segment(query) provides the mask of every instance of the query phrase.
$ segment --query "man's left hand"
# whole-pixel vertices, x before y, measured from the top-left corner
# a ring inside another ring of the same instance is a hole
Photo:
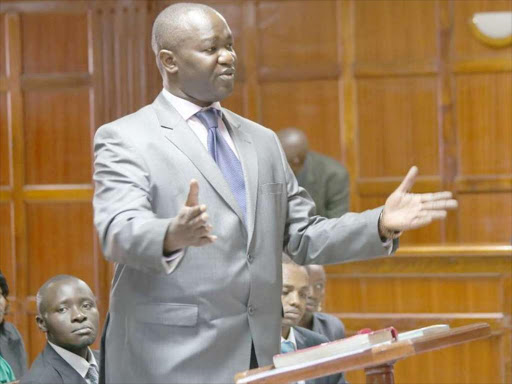
[[[434,220],[445,219],[448,210],[456,209],[458,205],[457,201],[452,198],[452,193],[447,191],[443,192],[433,193],[414,194],[409,192],[413,185],[418,174],[418,168],[413,165],[398,188],[390,195],[386,201],[381,218],[381,225],[388,230],[396,232],[424,227],[429,224]]]

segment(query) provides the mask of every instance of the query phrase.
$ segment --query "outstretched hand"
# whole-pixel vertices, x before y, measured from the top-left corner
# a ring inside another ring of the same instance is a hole
[[[385,228],[392,231],[401,231],[419,228],[428,225],[434,220],[444,219],[447,214],[447,210],[452,210],[457,208],[458,204],[456,200],[452,199],[452,193],[447,191],[443,192],[416,194],[410,192],[418,174],[418,168],[413,165],[400,185],[387,199],[384,208],[381,219],[381,225]]]
[[[190,185],[189,192],[185,203],[177,215],[172,221],[168,228],[164,242],[164,251],[168,253],[190,246],[203,246],[214,242],[218,238],[210,234],[212,227],[208,222],[208,216],[205,205],[200,205],[198,200],[199,188],[198,182],[192,178]]]

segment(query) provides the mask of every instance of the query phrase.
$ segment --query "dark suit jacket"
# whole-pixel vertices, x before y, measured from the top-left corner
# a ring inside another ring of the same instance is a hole
[[[13,324],[4,321],[3,329],[0,329],[0,354],[8,363],[12,369],[17,380],[27,372],[27,359],[23,340],[20,334]]]
[[[336,317],[332,315],[325,313],[321,312],[317,312],[313,314],[313,322],[311,330],[315,332],[325,336],[329,341],[333,341],[341,339],[345,337],[345,329],[343,323]]]
[[[302,349],[318,345],[329,341],[325,336],[301,327],[294,327],[295,341],[296,339],[297,349]],[[334,375],[318,378],[311,380],[307,380],[305,384],[345,384],[346,382],[343,373],[339,373]]]
[[[43,351],[39,355],[33,363],[28,373],[20,379],[20,384],[86,384],[85,379],[81,377],[79,373],[70,365],[47,343]],[[92,351],[98,364],[100,363],[100,357],[98,351]]]
[[[310,195],[314,201],[317,209],[316,213],[321,216],[329,218],[337,218],[349,211],[349,176],[344,166],[334,159],[315,152],[309,151],[302,170],[297,176],[297,180],[300,186],[304,188]]]

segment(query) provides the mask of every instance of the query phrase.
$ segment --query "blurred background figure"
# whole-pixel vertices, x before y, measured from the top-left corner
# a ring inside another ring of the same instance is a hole
[[[345,337],[345,328],[342,322],[335,316],[322,312],[325,293],[326,276],[324,267],[320,265],[309,265],[305,267],[308,273],[310,289],[305,312],[299,324],[300,326],[308,329],[325,336],[331,341],[337,340]]]
[[[9,293],[9,288],[6,279],[0,271],[0,355],[12,370],[15,378],[19,379],[27,370],[27,358],[23,340],[19,332],[13,324],[4,320],[8,309],[8,302],[7,298]]]
[[[298,129],[293,127],[289,127],[279,131],[277,134],[284,150],[288,161],[295,175],[300,186],[304,188],[311,196],[315,203],[318,215],[330,218],[334,218],[339,217],[349,211],[349,176],[347,170],[336,160],[313,151],[310,151],[306,135]]]

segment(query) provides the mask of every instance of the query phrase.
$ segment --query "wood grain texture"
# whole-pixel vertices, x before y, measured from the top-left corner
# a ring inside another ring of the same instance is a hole
[[[24,93],[25,125],[25,140],[26,184],[73,184],[90,183],[92,174],[91,159],[91,137],[89,131],[89,89],[81,88],[45,91],[28,91]]]
[[[337,159],[341,159],[340,142],[338,91],[338,85],[336,81],[299,81],[288,83],[265,83],[261,86],[262,124],[276,131],[291,126],[297,127],[306,133],[312,150],[316,150]],[[281,100],[286,101],[290,107],[284,109]]]
[[[10,175],[11,173],[11,163],[10,140],[9,128],[8,123],[7,115],[8,110],[7,101],[8,101],[7,94],[3,92],[0,92],[0,186],[7,186],[11,185]]]
[[[24,13],[21,19],[23,50],[23,72],[27,74],[41,73],[82,72],[87,72],[88,66],[87,25],[86,15],[80,14]],[[30,43],[37,42],[37,44]]]

